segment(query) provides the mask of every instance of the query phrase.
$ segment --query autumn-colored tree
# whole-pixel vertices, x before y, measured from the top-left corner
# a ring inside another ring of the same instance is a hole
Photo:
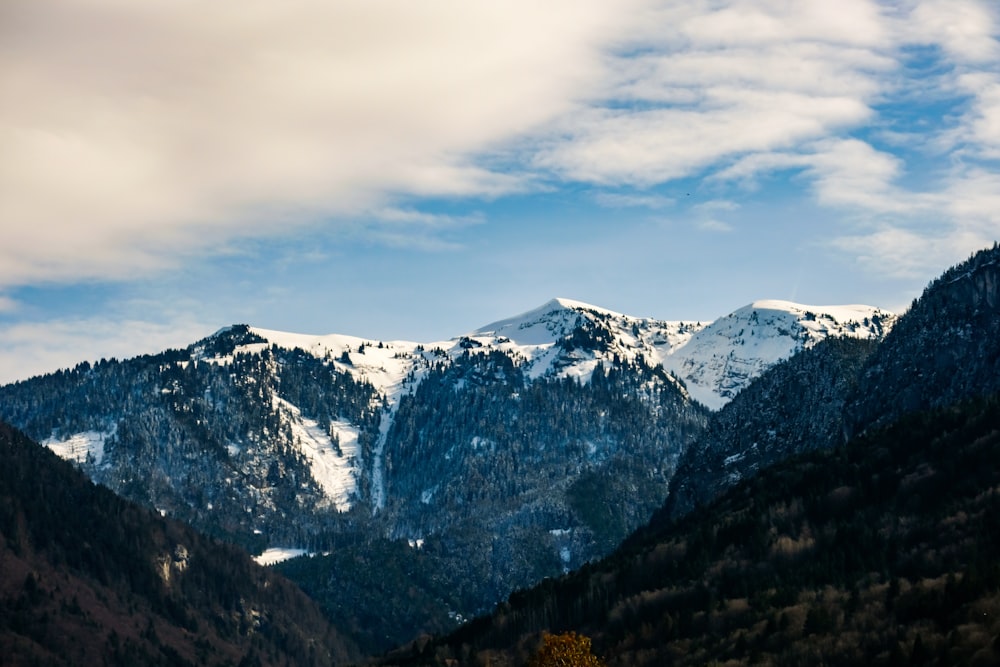
[[[555,635],[543,633],[542,644],[529,661],[529,667],[605,667],[604,663],[591,652],[591,638],[572,632]]]

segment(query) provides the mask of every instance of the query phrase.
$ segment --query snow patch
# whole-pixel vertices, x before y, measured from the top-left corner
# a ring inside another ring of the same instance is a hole
[[[275,403],[291,417],[290,422],[294,441],[308,460],[313,478],[319,484],[327,498],[334,503],[338,511],[347,511],[351,506],[352,497],[357,488],[356,471],[358,448],[358,429],[348,422],[338,421],[331,422],[331,429],[339,444],[339,450],[333,439],[316,421],[303,416],[299,408],[285,400],[278,398]]]
[[[88,457],[98,466],[103,462],[105,442],[116,433],[116,428],[106,432],[94,431],[87,431],[74,434],[66,438],[50,437],[40,443],[47,447],[61,458],[81,464],[87,461]]]
[[[265,566],[271,566],[284,561],[310,553],[305,549],[276,547],[267,549],[262,553],[252,558],[260,565]]]

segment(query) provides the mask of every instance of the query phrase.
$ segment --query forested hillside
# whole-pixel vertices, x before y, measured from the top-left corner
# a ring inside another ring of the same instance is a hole
[[[1000,543],[1000,402],[994,398],[907,418],[895,426],[855,439],[848,446],[807,454],[768,469],[728,491],[718,501],[671,526],[638,531],[615,555],[563,578],[514,595],[490,616],[473,622],[447,638],[417,645],[388,659],[384,664],[441,664],[456,658],[463,664],[522,665],[544,631],[576,630],[592,637],[595,651],[611,665],[796,664],[995,664],[1000,658]]]
[[[845,442],[844,409],[857,384],[859,374],[877,345],[876,341],[848,338],[830,338],[771,368],[753,382],[731,402],[710,416],[706,429],[684,453],[672,482],[668,503],[659,515],[661,519],[682,516],[701,504],[707,503],[738,481],[797,453],[836,446]]]
[[[902,415],[934,407],[948,406],[955,401],[1000,390],[1000,246],[978,252],[967,261],[954,267],[932,282],[875,352],[861,377],[847,408],[847,425],[849,432],[855,433],[870,427],[887,424]]]
[[[315,604],[290,582],[254,564],[242,549],[208,539],[179,522],[155,515],[90,482],[77,470],[6,424],[0,424],[0,623],[0,661],[4,665],[336,665],[358,658],[358,650],[329,624]]]

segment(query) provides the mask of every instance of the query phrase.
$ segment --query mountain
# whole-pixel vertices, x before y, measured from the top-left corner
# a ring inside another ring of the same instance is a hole
[[[1000,658],[1000,545],[995,528],[1000,517],[996,491],[1000,482],[1000,383],[998,373],[1000,312],[997,283],[1000,248],[979,252],[932,283],[880,344],[831,338],[768,370],[710,419],[705,431],[682,457],[669,499],[649,524],[628,538],[609,558],[512,596],[492,613],[439,640],[421,642],[393,655],[385,664],[439,664],[450,659],[493,664],[520,664],[543,632],[579,632],[592,636],[594,649],[613,665],[680,664],[996,664]]]
[[[1000,338],[1000,248],[996,244],[991,248],[975,253],[969,260],[949,270],[929,285],[900,322],[902,328],[887,336],[884,345],[879,346],[861,377],[848,405],[847,430],[853,433],[888,423],[905,414],[951,404],[955,401],[1000,390],[1000,348],[996,343]]]
[[[754,303],[710,325],[637,318],[558,298],[534,310],[443,342],[376,341],[342,335],[308,336],[233,325],[184,349],[125,360],[104,360],[0,388],[0,415],[78,466],[94,480],[139,503],[259,553],[269,546],[311,552],[313,557],[285,568],[332,615],[367,619],[351,626],[364,651],[378,651],[422,632],[438,632],[488,608],[515,589],[577,567],[608,552],[662,504],[680,458],[706,427],[711,407],[720,407],[771,365],[834,334],[874,340],[890,329],[895,317],[869,307],[810,307],[774,301]],[[384,580],[371,582],[372,552],[385,558]],[[398,585],[413,591],[410,604],[398,605]]]
[[[596,359],[610,360],[610,354],[631,360],[641,358],[648,366],[660,366],[682,380],[691,397],[713,410],[721,408],[767,368],[829,337],[847,337],[878,340],[890,330],[896,315],[868,306],[807,306],[779,300],[757,301],[711,323],[655,320],[628,316],[567,299],[556,299],[533,311],[483,327],[474,334],[474,340],[502,350],[513,350],[525,356],[531,374],[536,377],[568,365],[584,378]],[[560,347],[553,344],[574,333],[578,336],[589,334],[603,337],[607,344],[602,353],[589,358],[559,356]]]
[[[146,511],[91,483],[77,470],[6,424],[0,424],[0,609],[0,654],[4,665],[250,665],[334,665],[359,658],[359,651],[332,629],[315,604],[289,582],[253,563],[244,551],[203,537],[185,525]]]
[[[828,338],[843,337],[867,340],[880,340],[893,326],[897,316],[868,306],[806,306],[778,300],[766,300],[752,303],[694,333],[691,338],[661,360],[665,368],[683,378],[692,396],[714,410],[718,410],[735,397],[753,380],[770,367]]]
[[[677,523],[641,531],[609,557],[566,576],[514,594],[491,614],[469,623],[447,637],[424,639],[383,659],[382,665],[524,664],[545,633],[577,632],[592,638],[594,651],[611,666],[745,664],[991,665],[1000,660],[1000,534],[995,530],[1000,514],[996,491],[1000,478],[1000,402],[995,398],[916,415],[858,438],[845,447],[808,453],[767,469],[725,492],[717,501]]]
[[[1000,249],[995,247],[979,252],[933,281],[882,341],[858,338],[830,338],[770,368],[709,419],[707,429],[681,457],[664,514],[675,518],[710,500],[740,479],[793,454],[842,444],[850,434],[889,424],[908,414],[1000,391],[1000,312]]]
[[[681,457],[661,520],[682,516],[699,505],[706,504],[735,483],[787,458],[803,452],[834,447],[845,443],[845,406],[856,390],[860,373],[879,344],[875,340],[841,337],[827,339],[768,369],[730,402],[709,417],[707,427]]]

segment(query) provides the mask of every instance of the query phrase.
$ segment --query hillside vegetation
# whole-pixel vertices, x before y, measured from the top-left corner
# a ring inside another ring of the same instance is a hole
[[[638,532],[613,556],[570,575],[515,594],[490,616],[477,620],[447,638],[414,646],[389,658],[384,664],[444,664],[452,658],[464,664],[523,665],[544,631],[576,631],[592,637],[595,652],[611,665],[996,664],[1000,657],[1000,449],[1000,400],[994,398],[906,418],[892,427],[855,439],[846,447],[805,455],[769,469],[730,490],[720,500],[673,525]]]
[[[0,423],[0,610],[0,661],[4,666],[135,665],[334,665],[358,658],[358,651],[330,626],[314,603],[290,582],[254,564],[242,549],[205,538],[181,523],[155,515],[90,482],[72,466],[6,424]]]

